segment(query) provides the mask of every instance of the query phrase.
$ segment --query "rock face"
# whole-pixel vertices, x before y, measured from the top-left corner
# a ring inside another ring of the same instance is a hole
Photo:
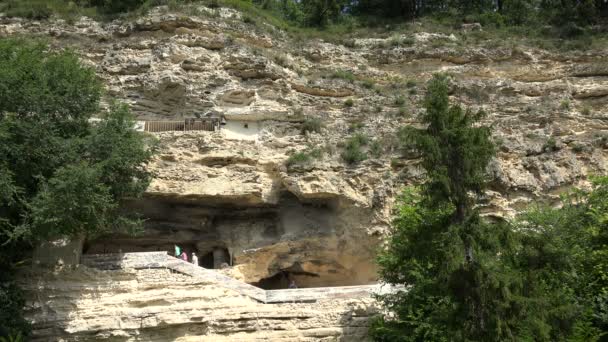
[[[23,285],[33,299],[27,313],[34,326],[34,341],[199,341],[205,340],[222,341],[356,341],[366,339],[369,317],[378,310],[372,297],[346,298],[325,298],[312,303],[300,302],[265,304],[213,283],[172,272],[168,269],[155,269],[100,271],[82,266],[75,269],[67,269],[50,273],[35,273],[26,275],[31,280]]]
[[[418,125],[417,115],[421,113],[425,82],[437,71],[450,74],[451,99],[472,110],[482,109],[488,114],[485,123],[492,125],[499,152],[488,171],[493,179],[479,208],[486,217],[511,217],[534,201],[555,202],[570,186],[586,187],[588,174],[608,171],[608,71],[605,51],[559,53],[498,43],[491,39],[470,39],[475,27],[448,34],[419,32],[393,36],[352,38],[340,44],[317,40],[295,42],[278,29],[248,25],[235,10],[200,8],[197,15],[185,15],[158,8],[134,22],[100,23],[84,18],[72,25],[58,20],[42,23],[0,17],[0,35],[32,34],[48,38],[55,48],[71,47],[80,53],[82,60],[96,68],[110,95],[128,103],[139,120],[177,120],[209,112],[223,115],[228,122],[220,131],[172,132],[155,133],[161,148],[150,168],[155,176],[144,200],[128,204],[147,218],[144,234],[138,238],[114,236],[84,242],[85,253],[173,250],[173,244],[181,245],[188,253],[197,252],[201,263],[210,267],[226,264],[219,272],[265,288],[285,287],[285,274],[305,287],[371,284],[376,281],[374,254],[389,228],[395,198],[404,185],[422,182],[425,177],[415,157],[402,152],[394,134],[402,125]],[[201,335],[230,340],[264,339],[252,329],[277,323],[270,318],[254,323],[251,317],[264,316],[271,310],[298,315],[293,306],[260,307],[205,285],[154,284],[138,280],[139,273],[78,273],[72,281],[70,272],[41,280],[40,286],[52,288],[46,308],[64,313],[61,319],[48,322],[48,336],[53,336],[57,324],[67,327],[56,334],[70,340],[90,336],[128,339],[141,334],[143,340],[184,339]],[[303,305],[304,310],[317,310],[333,317],[300,321],[289,315],[267,339],[318,340],[340,338],[350,341],[364,335],[323,335],[320,331],[332,331],[349,305],[332,303]],[[146,307],[162,306],[167,295],[170,307],[192,301],[206,308],[202,319],[219,321],[204,328],[164,311],[146,311]],[[346,139],[356,134],[368,137],[367,160],[351,166],[341,156]],[[95,287],[107,305],[87,313],[84,307],[94,296],[87,288]],[[94,321],[66,314],[74,305],[86,315],[96,316]],[[140,301],[137,307],[118,303],[113,294],[126,301]],[[247,318],[233,320],[222,318],[232,312]],[[62,286],[73,287],[75,292],[63,292]],[[315,119],[321,126],[309,128]]]

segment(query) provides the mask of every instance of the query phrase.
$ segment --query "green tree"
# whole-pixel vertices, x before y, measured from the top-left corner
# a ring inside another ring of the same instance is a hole
[[[29,253],[38,241],[63,237],[71,237],[82,234],[93,235],[113,231],[135,231],[141,224],[137,217],[127,216],[119,210],[121,201],[141,195],[148,185],[150,176],[144,167],[151,157],[153,144],[144,134],[134,131],[134,120],[125,105],[112,105],[98,123],[91,123],[89,119],[98,112],[102,86],[91,68],[82,65],[74,54],[68,51],[53,52],[43,43],[23,40],[5,39],[0,42],[0,148],[0,255],[0,312],[11,314],[0,315],[1,334],[13,329],[27,333],[24,322],[18,313],[22,302],[11,277],[15,265],[28,258]]]
[[[336,20],[340,17],[344,4],[343,0],[302,0],[301,3],[304,24],[311,26],[323,27],[329,24],[332,20]]]
[[[524,311],[532,313],[522,320],[518,328],[520,338],[525,340],[546,341],[597,341],[608,332],[608,258],[608,177],[593,179],[593,191],[587,194],[579,191],[564,197],[559,208],[540,206],[521,214],[514,226],[520,241],[517,255],[513,259],[515,268],[519,270],[526,295],[521,297],[520,304]]]
[[[380,297],[393,316],[378,319],[372,326],[371,335],[376,341],[599,341],[608,329],[608,177],[594,179],[594,190],[588,194],[577,191],[573,196],[566,196],[559,209],[539,207],[522,214],[513,224],[484,222],[475,209],[475,194],[482,192],[485,182],[485,170],[494,152],[489,130],[476,122],[483,114],[463,111],[460,106],[449,106],[447,79],[436,75],[429,84],[425,102],[426,111],[421,120],[428,125],[423,129],[406,128],[400,131],[401,139],[419,154],[428,179],[420,188],[409,189],[400,197],[392,233],[386,247],[379,255],[380,275],[388,283],[405,285],[405,290]]]
[[[400,137],[421,156],[421,166],[427,171],[427,179],[419,191],[409,192],[400,202],[399,210],[387,248],[379,257],[381,279],[389,283],[406,285],[408,290],[383,297],[386,307],[396,315],[393,320],[379,321],[372,329],[372,336],[379,341],[465,341],[469,340],[488,341],[513,339],[515,326],[513,289],[517,287],[517,280],[501,262],[501,254],[513,248],[513,238],[508,226],[504,224],[490,224],[482,221],[474,207],[476,194],[481,193],[486,182],[486,167],[495,153],[489,128],[478,124],[483,114],[463,110],[459,105],[449,106],[448,81],[445,76],[437,75],[429,83],[425,103],[426,112],[420,118],[427,126],[423,129],[408,127],[401,130]]]

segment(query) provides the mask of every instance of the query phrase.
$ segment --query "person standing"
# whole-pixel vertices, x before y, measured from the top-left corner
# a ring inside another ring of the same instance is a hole
[[[180,256],[180,258],[186,262],[188,262],[188,257],[186,252],[184,251],[183,250]]]
[[[198,258],[195,252],[193,252],[192,255],[192,263],[197,266],[199,265],[198,262]]]

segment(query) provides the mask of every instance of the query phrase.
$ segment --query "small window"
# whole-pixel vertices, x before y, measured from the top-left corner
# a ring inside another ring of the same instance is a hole
[[[244,126],[244,128],[248,128],[248,123],[245,123]]]

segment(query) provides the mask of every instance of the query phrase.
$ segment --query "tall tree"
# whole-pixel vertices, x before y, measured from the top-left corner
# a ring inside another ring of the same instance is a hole
[[[119,209],[122,200],[142,195],[151,177],[144,167],[152,153],[148,139],[142,133],[134,131],[134,122],[126,106],[114,105],[103,115],[100,122],[93,124],[88,120],[99,111],[101,84],[90,67],[82,65],[75,54],[68,51],[52,52],[44,43],[3,38],[0,42],[0,138],[0,310],[0,337],[10,329],[25,330],[25,323],[19,314],[23,302],[11,277],[15,265],[28,257],[34,245],[42,240],[86,234],[93,235],[109,231],[132,231],[141,225],[136,217],[125,216]]]
[[[478,124],[484,113],[467,111],[457,105],[449,106],[448,81],[445,76],[435,75],[429,83],[425,103],[426,110],[420,120],[427,126],[422,129],[408,127],[401,130],[400,135],[405,144],[420,154],[422,167],[426,170],[427,180],[418,191],[408,192],[402,200],[387,248],[379,257],[382,279],[389,283],[406,285],[407,290],[383,297],[384,302],[395,315],[393,320],[379,321],[372,330],[372,336],[379,341],[474,340],[485,341],[512,339],[515,321],[513,315],[515,300],[510,289],[517,286],[517,279],[513,278],[508,270],[500,267],[501,252],[512,248],[512,236],[507,226],[502,224],[489,224],[481,220],[475,208],[475,195],[481,193],[487,180],[486,169],[495,152],[489,128]]]

